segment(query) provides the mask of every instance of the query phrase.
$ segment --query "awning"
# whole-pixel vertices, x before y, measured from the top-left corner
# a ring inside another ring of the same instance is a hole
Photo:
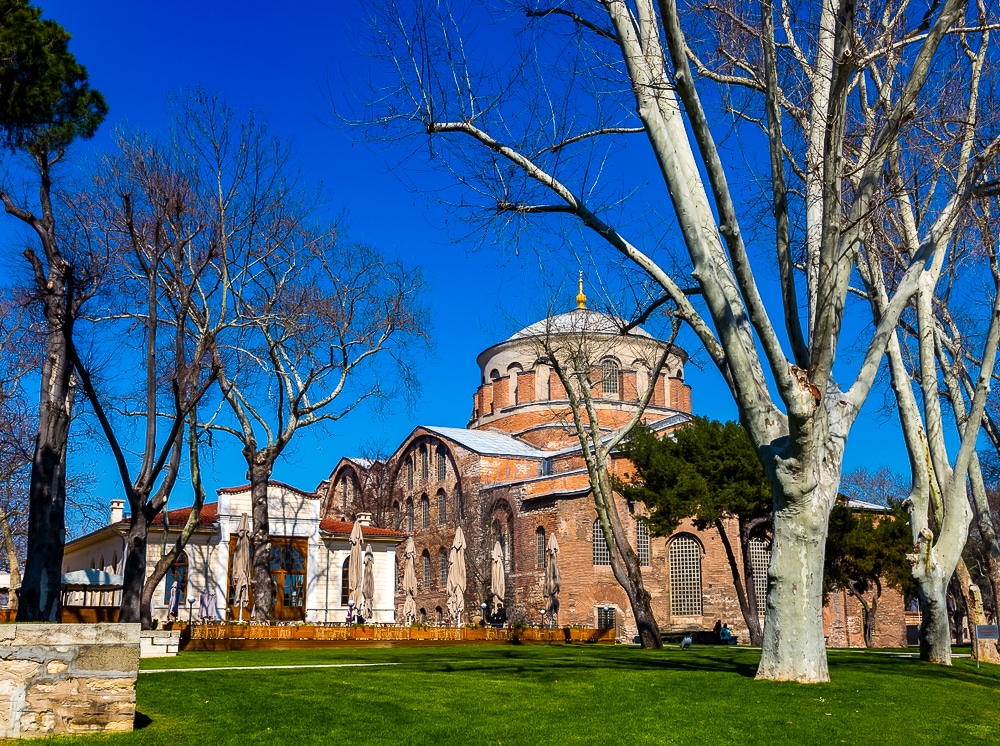
[[[87,569],[64,573],[61,580],[61,589],[65,591],[70,590],[91,590],[108,591],[121,590],[123,586],[123,575],[109,573],[105,571],[93,569]]]

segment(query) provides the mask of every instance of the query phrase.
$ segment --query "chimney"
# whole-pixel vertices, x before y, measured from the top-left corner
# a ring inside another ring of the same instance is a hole
[[[360,512],[357,517],[357,521],[363,526],[367,526],[371,525],[372,519],[372,514],[368,512]]]
[[[124,503],[124,499],[112,499],[110,502],[110,523],[113,524],[120,522],[123,517]]]

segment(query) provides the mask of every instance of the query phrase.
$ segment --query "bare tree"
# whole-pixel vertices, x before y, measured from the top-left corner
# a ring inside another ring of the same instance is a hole
[[[211,354],[225,404],[206,426],[232,434],[242,445],[253,502],[253,559],[254,597],[259,619],[271,619],[273,604],[271,580],[267,486],[276,462],[300,428],[339,420],[363,404],[391,396],[396,379],[410,392],[414,386],[405,360],[407,345],[424,338],[424,316],[417,301],[422,281],[419,273],[367,246],[340,242],[335,226],[309,226],[310,210],[290,178],[286,149],[253,120],[239,124],[232,111],[219,100],[189,120],[202,139],[201,154],[229,168],[234,161],[241,167],[229,171],[213,208],[221,215],[238,208],[241,216],[221,222],[213,261],[223,297],[231,300],[234,317],[229,329],[217,336]]]
[[[72,366],[69,357],[75,314],[88,293],[86,273],[62,244],[57,218],[59,197],[53,191],[58,169],[74,140],[92,137],[108,111],[102,95],[90,89],[86,72],[68,50],[69,35],[56,22],[41,19],[41,11],[25,2],[4,2],[0,34],[0,88],[5,92],[0,105],[0,135],[5,149],[26,159],[19,164],[9,157],[0,193],[5,212],[28,228],[38,241],[37,248],[26,248],[24,255],[30,265],[33,290],[31,302],[45,321],[45,353],[41,370],[38,420],[29,491],[28,544],[17,617],[19,621],[59,621],[61,566],[65,539],[66,455],[73,401]],[[23,191],[11,176],[21,171]]]
[[[1000,146],[994,138],[976,149],[964,178],[928,208],[917,247],[888,304],[862,343],[865,355],[853,373],[835,370],[851,274],[866,243],[873,205],[899,198],[883,177],[886,164],[924,121],[922,104],[929,77],[940,68],[942,40],[957,29],[980,24],[960,0],[947,0],[921,15],[905,4],[858,7],[850,0],[828,0],[806,9],[789,3],[713,4],[706,15],[679,9],[674,0],[605,0],[598,4],[533,2],[525,6],[529,27],[510,48],[526,51],[504,68],[488,57],[515,19],[513,14],[477,15],[459,3],[380,4],[372,9],[378,52],[398,81],[379,92],[369,123],[433,138],[434,154],[475,190],[476,206],[509,223],[538,216],[573,219],[656,281],[705,348],[728,384],[774,489],[775,510],[766,629],[758,677],[808,682],[828,680],[822,624],[821,579],[825,536],[839,481],[844,443],[873,383],[890,337],[927,263],[946,251],[950,228]],[[740,227],[752,214],[740,208],[713,130],[707,101],[732,101],[745,97],[738,111],[768,144],[769,168],[764,169],[774,223],[765,226],[778,268],[784,335],[763,302],[759,265]],[[588,158],[604,140],[629,137],[644,133],[649,157],[663,179],[692,270],[693,284],[656,258],[657,239],[632,232],[600,178],[614,160]],[[700,55],[681,27],[688,26],[714,57]],[[490,43],[480,44],[465,35],[489,27]]]
[[[329,515],[338,509],[344,520],[354,521],[360,513],[368,513],[371,517],[372,524],[379,527],[398,530],[400,516],[393,512],[393,504],[398,501],[399,493],[395,471],[395,465],[391,463],[391,454],[383,444],[370,441],[360,447],[359,456],[349,458],[355,468],[343,474],[341,480],[327,484],[321,511],[323,515]]]
[[[3,296],[0,300],[0,363],[3,373],[0,383],[0,536],[3,548],[3,559],[10,575],[10,587],[6,608],[17,609],[17,595],[15,591],[20,585],[22,564],[27,536],[28,514],[28,489],[32,456],[32,441],[36,432],[36,424],[30,414],[23,379],[32,367],[33,362],[24,345],[18,344],[19,338],[21,310],[14,298]]]
[[[216,174],[191,162],[188,153],[193,144],[176,135],[164,146],[140,134],[119,133],[116,151],[103,159],[92,188],[75,201],[76,240],[103,254],[110,270],[101,290],[100,307],[80,318],[80,337],[90,343],[85,353],[78,351],[82,341],[71,348],[74,365],[97,421],[113,455],[130,511],[120,620],[151,625],[149,598],[154,586],[146,587],[146,557],[149,526],[165,506],[175,485],[183,459],[184,422],[213,382],[209,349],[226,319],[226,302],[219,299],[217,274],[208,271],[215,256],[213,240],[220,218],[208,209],[217,183]],[[95,362],[102,351],[111,347],[120,356],[128,342],[137,364],[124,370]],[[136,462],[130,462],[133,436],[142,444]]]
[[[646,648],[662,648],[659,628],[652,610],[651,597],[643,582],[639,558],[629,539],[625,525],[619,513],[609,461],[611,455],[633,427],[642,420],[668,358],[674,350],[673,342],[680,325],[675,324],[670,342],[658,344],[657,359],[648,361],[650,366],[648,384],[643,391],[629,420],[624,426],[609,430],[608,423],[602,424],[594,394],[612,382],[605,380],[602,360],[615,352],[615,347],[627,344],[633,326],[621,319],[620,329],[594,328],[595,318],[599,324],[613,323],[615,316],[595,314],[583,310],[574,319],[579,323],[576,328],[553,328],[551,316],[547,321],[547,327],[539,337],[540,353],[556,373],[568,399],[574,433],[581,447],[595,505],[615,578],[629,598],[642,646]],[[554,318],[565,321],[570,314]],[[608,335],[612,331],[621,336]]]

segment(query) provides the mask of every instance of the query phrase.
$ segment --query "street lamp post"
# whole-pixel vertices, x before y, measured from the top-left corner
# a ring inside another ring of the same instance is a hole
[[[482,617],[482,621],[484,628],[486,625],[486,612],[487,604],[484,600],[480,605]]]
[[[354,617],[354,607],[355,603],[353,599],[348,600],[348,609],[347,624],[348,626],[353,623]]]

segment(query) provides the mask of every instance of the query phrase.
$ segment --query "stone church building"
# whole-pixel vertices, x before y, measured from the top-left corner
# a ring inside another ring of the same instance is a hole
[[[637,629],[627,597],[614,578],[567,395],[553,364],[583,372],[588,380],[599,429],[608,436],[627,424],[652,388],[643,420],[663,435],[691,420],[692,393],[683,376],[687,355],[637,327],[623,335],[623,321],[587,308],[581,282],[576,308],[528,326],[478,355],[479,378],[466,427],[419,425],[390,455],[379,459],[343,457],[316,490],[304,490],[275,482],[269,486],[276,605],[275,617],[284,621],[340,622],[348,605],[349,536],[355,519],[364,526],[364,541],[374,548],[375,601],[372,622],[397,623],[403,620],[403,550],[408,535],[415,539],[418,619],[431,624],[448,622],[447,583],[449,552],[460,525],[467,540],[464,622],[474,618],[492,598],[491,549],[499,542],[504,564],[504,604],[509,622],[543,624],[545,549],[551,537],[557,539],[562,583],[557,624],[615,628],[620,640],[631,640]],[[687,520],[669,537],[652,537],[641,506],[618,498],[617,506],[640,562],[658,624],[666,631],[710,630],[721,619],[746,643],[747,636],[723,542],[715,528],[701,532]],[[178,583],[190,617],[196,593],[212,592],[211,618],[240,618],[232,603],[232,548],[241,515],[250,512],[248,486],[220,489],[217,502],[206,504],[190,544],[154,593],[153,616],[166,620],[172,584]],[[121,501],[114,501],[111,524],[68,544],[63,572],[93,569],[121,572],[124,551]],[[830,646],[862,645],[860,608],[847,594],[834,594],[824,611]],[[880,603],[875,645],[904,646],[906,628],[900,595],[887,587]],[[167,527],[161,519],[150,529],[148,572],[166,544],[162,532],[184,525],[189,509],[171,510]],[[761,617],[765,598],[769,545],[759,540],[750,546]],[[103,592],[71,593],[65,600],[68,606],[114,608],[120,593]],[[632,466],[621,454],[612,454],[609,467],[614,476],[626,478]],[[735,520],[726,533],[737,557],[743,556]],[[657,361],[667,360],[656,376]]]
[[[414,536],[419,617],[430,624],[447,621],[447,561],[457,525],[461,525],[468,541],[465,620],[475,616],[491,596],[490,549],[499,541],[505,565],[505,605],[510,621],[542,623],[545,546],[551,534],[558,540],[562,584],[559,625],[615,626],[621,639],[630,639],[637,629],[627,597],[614,578],[565,390],[551,363],[551,355],[578,360],[583,349],[601,431],[609,433],[627,423],[650,385],[654,390],[643,418],[653,430],[666,433],[691,419],[691,390],[684,380],[685,351],[673,346],[659,377],[650,376],[666,344],[637,327],[622,335],[622,320],[588,309],[581,285],[576,308],[527,327],[478,355],[479,378],[467,427],[417,426],[388,458],[377,460],[343,457],[320,488],[324,517],[348,521],[361,510],[376,515],[376,524]],[[688,520],[670,537],[652,537],[640,506],[619,499],[618,510],[625,520],[662,630],[711,629],[718,618],[727,622],[744,643],[747,639],[725,550],[716,530],[698,531]],[[902,601],[884,599],[876,645],[903,644]],[[845,608],[827,613],[831,644],[839,644],[843,629],[861,625],[857,609],[845,600]],[[762,616],[769,547],[762,541],[752,548]],[[631,470],[628,460],[617,455],[612,457],[611,472],[622,478]],[[739,539],[734,522],[729,538],[739,556]],[[401,618],[403,595],[396,586],[397,618]],[[404,566],[400,544],[396,566]]]

